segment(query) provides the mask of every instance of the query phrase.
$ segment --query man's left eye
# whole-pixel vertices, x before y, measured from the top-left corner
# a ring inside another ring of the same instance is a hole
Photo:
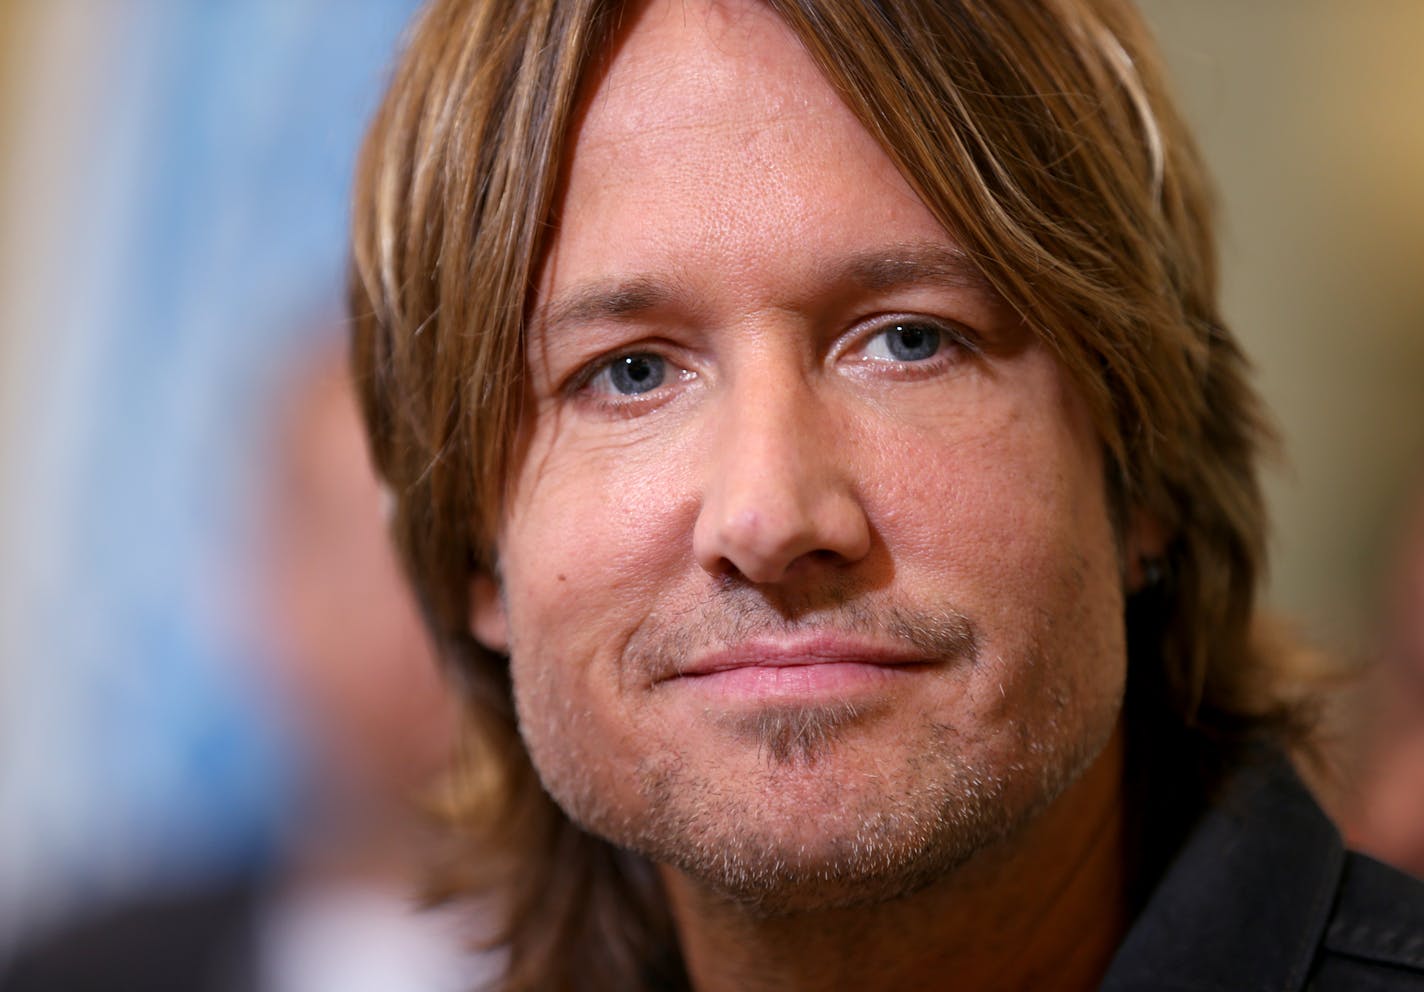
[[[943,335],[939,329],[929,324],[907,321],[897,322],[872,336],[866,344],[865,353],[869,358],[886,361],[909,362],[919,362],[934,357],[942,349]]]

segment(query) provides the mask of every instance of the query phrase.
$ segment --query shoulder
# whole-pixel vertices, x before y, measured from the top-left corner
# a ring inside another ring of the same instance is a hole
[[[1424,990],[1424,882],[1358,853],[1348,853],[1342,870],[1335,904],[1323,935],[1312,988],[1324,992],[1339,990]]]
[[[1199,818],[1132,925],[1102,986],[1108,992],[1236,992],[1243,989],[1271,989],[1283,992],[1424,992],[1424,883],[1343,847],[1340,835],[1284,760],[1267,760],[1242,768]]]

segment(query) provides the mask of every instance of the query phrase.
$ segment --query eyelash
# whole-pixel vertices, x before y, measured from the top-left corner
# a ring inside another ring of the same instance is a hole
[[[863,356],[860,360],[861,365],[878,366],[877,373],[916,378],[934,375],[966,356],[973,357],[982,355],[982,349],[969,330],[951,321],[919,315],[891,315],[874,318],[861,324],[871,324],[870,332],[857,335],[856,350],[864,352],[872,342],[902,327],[917,328],[932,330],[940,336],[940,348],[935,354],[919,361],[875,358]]]
[[[672,390],[666,387],[696,380],[697,373],[681,367],[666,353],[665,344],[650,342],[600,357],[576,372],[562,389],[566,395],[607,414],[630,416],[651,410],[673,399]],[[856,363],[863,367],[874,367],[877,374],[889,374],[908,379],[926,378],[937,374],[966,355],[973,357],[983,353],[973,334],[961,325],[946,320],[918,315],[888,315],[862,321],[850,334],[856,344],[846,352],[864,350],[872,341],[903,326],[928,328],[941,336],[941,347],[935,354],[921,361],[914,361],[863,357]],[[610,373],[617,362],[636,356],[656,357],[666,363],[671,374],[671,383],[661,383],[645,393],[594,392],[590,387],[599,376]]]
[[[577,372],[568,382],[563,390],[567,395],[591,406],[600,412],[619,415],[631,415],[644,412],[671,399],[670,389],[655,387],[647,393],[635,394],[622,394],[615,392],[595,392],[590,387],[599,376],[609,372],[619,361],[637,356],[651,356],[663,360],[669,368],[671,384],[685,383],[696,378],[697,374],[678,365],[655,341],[646,345],[627,348],[607,356],[601,356]]]

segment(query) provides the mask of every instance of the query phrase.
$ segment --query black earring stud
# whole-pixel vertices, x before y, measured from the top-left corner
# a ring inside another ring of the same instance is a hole
[[[1142,589],[1151,588],[1161,584],[1165,576],[1165,564],[1162,558],[1155,556],[1144,556],[1139,561],[1142,578]]]

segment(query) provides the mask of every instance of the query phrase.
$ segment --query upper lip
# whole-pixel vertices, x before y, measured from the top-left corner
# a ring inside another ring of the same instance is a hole
[[[911,647],[840,634],[819,633],[792,638],[752,639],[697,655],[669,677],[699,676],[752,667],[787,667],[842,663],[854,663],[885,666],[898,666],[930,663],[936,660]]]

